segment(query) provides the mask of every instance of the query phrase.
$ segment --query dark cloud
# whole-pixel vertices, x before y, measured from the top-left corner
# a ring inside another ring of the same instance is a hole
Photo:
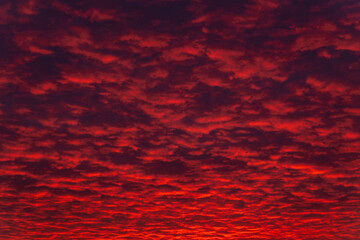
[[[140,164],[142,161],[140,157],[141,157],[142,153],[139,151],[137,151],[129,147],[125,147],[122,152],[109,152],[105,158],[107,157],[111,162],[117,165],[130,164]]]
[[[77,167],[76,165],[76,169],[80,171],[82,171],[88,173],[97,173],[106,172],[110,171],[110,169],[106,167],[99,164],[93,163],[87,160],[83,160],[85,161],[81,161]]]
[[[189,171],[189,167],[182,161],[181,160],[167,161],[155,160],[150,163],[145,164],[144,169],[146,173],[158,175],[166,175],[173,176],[182,175]]]

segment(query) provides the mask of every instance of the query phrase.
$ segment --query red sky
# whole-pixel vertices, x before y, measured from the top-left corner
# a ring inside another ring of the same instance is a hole
[[[0,0],[0,239],[23,240],[73,239],[77,240],[134,239],[245,239],[356,240],[360,234],[360,126],[360,2],[356,0],[150,0],[53,0]]]

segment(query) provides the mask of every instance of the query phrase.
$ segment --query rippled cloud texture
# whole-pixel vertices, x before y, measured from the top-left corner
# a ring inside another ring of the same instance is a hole
[[[192,0],[106,0],[100,1],[86,0],[1,0],[0,5],[0,239],[79,239],[311,239],[356,240],[360,234],[359,208],[360,124],[360,2],[355,0]]]

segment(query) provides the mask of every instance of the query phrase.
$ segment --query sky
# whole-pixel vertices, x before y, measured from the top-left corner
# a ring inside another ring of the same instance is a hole
[[[0,240],[76,240],[157,239],[214,240],[218,239],[263,240],[357,240],[360,232],[360,2],[355,0],[176,0],[0,0]]]

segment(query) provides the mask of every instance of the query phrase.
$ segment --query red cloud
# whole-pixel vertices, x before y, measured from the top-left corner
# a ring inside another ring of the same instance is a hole
[[[0,6],[0,198],[0,239],[267,239],[358,239],[360,230],[358,226],[360,133],[359,122],[359,17],[358,3],[350,1],[221,1],[136,0],[114,1],[5,1]]]

